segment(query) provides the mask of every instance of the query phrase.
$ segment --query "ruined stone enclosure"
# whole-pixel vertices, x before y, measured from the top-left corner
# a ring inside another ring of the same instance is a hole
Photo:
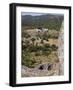
[[[21,70],[22,74],[22,77],[33,77],[34,75],[34,77],[38,76],[36,77],[45,76],[52,76],[59,75],[59,63],[53,63],[55,64],[50,63],[47,63],[38,65],[34,68],[29,68],[25,66],[22,66],[22,72]]]

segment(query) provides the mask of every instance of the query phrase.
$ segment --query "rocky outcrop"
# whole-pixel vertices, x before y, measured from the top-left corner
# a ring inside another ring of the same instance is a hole
[[[47,64],[40,64],[38,65],[34,68],[29,68],[25,66],[22,66],[21,72],[22,74],[21,73],[22,77],[32,77],[32,76],[36,77],[37,75],[37,77],[44,76],[50,76],[59,75],[59,63],[53,63],[55,64],[49,63],[45,63]]]

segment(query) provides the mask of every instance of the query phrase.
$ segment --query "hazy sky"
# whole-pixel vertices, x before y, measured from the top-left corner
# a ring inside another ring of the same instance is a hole
[[[52,13],[40,13],[28,12],[22,12],[21,14],[22,16],[26,15],[37,16],[50,14]],[[64,15],[62,14],[51,14],[54,15]]]
[[[23,17],[25,15],[37,16],[44,15],[48,13],[40,13],[28,12],[23,12],[21,13]]]

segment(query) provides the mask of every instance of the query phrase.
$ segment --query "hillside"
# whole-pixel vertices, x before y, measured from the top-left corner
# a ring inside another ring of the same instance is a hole
[[[63,20],[64,16],[63,18],[63,15],[55,15],[51,14],[47,14],[45,15],[35,16],[27,15],[23,15],[22,18],[22,25],[23,29],[26,29],[24,30],[28,29],[32,28],[32,29],[40,27],[47,28],[53,30],[51,29],[60,30],[61,24]]]

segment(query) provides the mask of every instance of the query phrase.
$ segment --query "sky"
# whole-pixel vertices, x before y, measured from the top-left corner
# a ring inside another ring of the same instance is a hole
[[[36,16],[38,16],[50,14],[52,13],[40,13],[28,12],[22,12],[21,14],[22,16],[27,15]],[[61,14],[52,14],[55,15],[63,15]]]
[[[48,13],[40,13],[28,12],[22,12],[22,16],[27,15],[35,16],[46,15]]]

